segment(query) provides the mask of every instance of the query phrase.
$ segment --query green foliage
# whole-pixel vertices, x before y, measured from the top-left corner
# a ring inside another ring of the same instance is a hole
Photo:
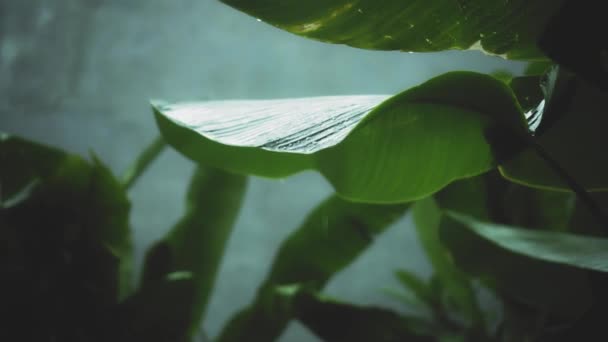
[[[244,102],[155,105],[155,112],[159,127],[169,144],[196,161],[235,172],[272,177],[286,176],[305,169],[316,168],[329,180],[341,196],[354,201],[381,203],[407,202],[431,194],[455,179],[472,176],[488,170],[496,165],[495,154],[501,152],[501,145],[519,146],[519,137],[526,129],[521,111],[511,90],[503,83],[489,76],[468,72],[455,72],[440,76],[380,103],[374,103],[375,108],[366,115],[361,115],[362,107],[369,103],[369,97],[352,99],[361,102],[345,115],[342,101],[325,101],[321,110],[322,119],[301,121],[300,115],[318,115],[319,107],[314,101],[291,100],[301,106],[308,106],[308,110],[290,112],[289,100],[264,103],[261,108],[259,101]],[[252,142],[250,137],[262,129],[268,130],[266,137]],[[285,124],[292,125],[300,119],[302,127],[294,132],[287,127],[280,129]],[[225,123],[217,123],[222,111],[229,113]],[[500,139],[487,140],[490,133],[500,133]],[[286,111],[283,116],[272,115],[278,110]],[[251,114],[245,113],[250,106],[256,106]],[[265,126],[258,125],[259,121],[271,123]],[[327,125],[333,121],[339,121],[334,125]]]
[[[506,1],[462,0],[457,1],[443,0],[409,1],[405,4],[398,0],[378,2],[373,0],[359,0],[305,1],[291,0],[287,1],[275,0],[252,1],[244,0],[221,0],[225,3],[284,30],[306,37],[326,42],[344,44],[359,48],[419,52],[441,51],[451,49],[482,49],[490,53],[517,59],[545,59],[535,43],[543,32],[549,19],[560,7],[562,1],[543,0],[539,1],[514,0]]]
[[[218,341],[273,341],[296,318],[322,339],[330,341],[584,341],[608,339],[603,318],[608,314],[608,241],[605,237],[608,226],[608,163],[605,157],[608,62],[604,14],[597,4],[572,1],[479,0],[385,1],[223,0],[227,4],[292,33],[322,41],[369,49],[425,52],[452,49],[479,49],[508,58],[532,61],[523,75],[450,72],[394,96],[348,96],[279,100],[229,101],[152,105],[161,136],[137,158],[120,183],[94,155],[91,162],[72,154],[0,133],[0,315],[9,319],[0,331],[0,340],[21,340],[191,342],[199,335],[225,247],[241,205],[248,175],[281,178],[310,168],[319,171],[336,188],[281,245],[271,269],[252,302],[228,322]],[[383,232],[412,205],[417,235],[434,271],[428,280],[405,269],[395,273],[403,289],[395,294],[418,307],[415,315],[405,316],[383,308],[353,305],[324,297],[322,291],[332,277],[354,261]],[[131,248],[126,191],[165,147],[165,142],[198,164],[187,195],[185,215],[147,252],[141,282],[135,290],[130,283]],[[500,302],[491,312],[483,308],[478,292],[482,286]],[[572,27],[585,30],[586,41]]]

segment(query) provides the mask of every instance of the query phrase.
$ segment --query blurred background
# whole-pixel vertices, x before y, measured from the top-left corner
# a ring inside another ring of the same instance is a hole
[[[447,71],[470,70],[488,73],[500,69],[519,74],[525,66],[472,51],[426,54],[368,51],[307,40],[279,30],[213,0],[0,0],[0,131],[16,134],[85,155],[93,151],[119,176],[142,149],[158,135],[148,99],[159,98],[172,101],[296,97],[347,94],[394,94]],[[301,223],[309,211],[332,192],[330,185],[316,173],[306,172],[281,180],[251,179],[243,207],[228,245],[204,325],[207,335],[216,336],[227,319],[252,300],[258,285],[265,276],[280,242]],[[385,288],[399,288],[392,272],[404,267],[426,277],[431,272],[411,226],[411,217],[406,216],[375,241],[372,247],[351,266],[332,280],[326,291],[330,295],[356,303],[386,306],[402,311],[408,310],[381,291]],[[182,214],[185,192],[193,167],[192,162],[167,149],[131,191],[132,219],[136,264],[139,269],[145,249],[162,236]],[[318,340],[294,322],[280,340],[290,342]]]

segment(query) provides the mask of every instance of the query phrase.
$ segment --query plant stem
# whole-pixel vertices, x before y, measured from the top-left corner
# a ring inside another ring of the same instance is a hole
[[[584,204],[597,222],[606,229],[608,230],[608,216],[603,210],[584,188],[539,144],[533,136],[529,136],[527,140],[537,153],[544,161],[568,186],[576,195],[580,201]]]
[[[146,170],[149,166],[160,154],[166,146],[166,144],[163,138],[159,136],[141,153],[137,159],[126,171],[123,175],[122,180],[122,184],[125,189],[131,188],[132,186]]]

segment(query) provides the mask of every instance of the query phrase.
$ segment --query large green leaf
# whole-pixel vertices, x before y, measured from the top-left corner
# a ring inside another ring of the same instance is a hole
[[[389,99],[379,96],[334,97],[282,100],[226,101],[167,105],[155,104],[154,109],[160,129],[167,141],[180,152],[201,163],[236,172],[272,177],[282,177],[307,169],[317,169],[328,179],[340,195],[354,201],[385,203],[405,202],[423,197],[436,191],[453,180],[482,173],[495,165],[494,155],[504,147],[518,148],[516,133],[525,134],[527,127],[513,93],[506,85],[490,76],[468,72],[454,72],[440,76]],[[493,133],[501,132],[502,140],[490,139],[494,145],[490,146],[486,137],[490,128]]]
[[[253,303],[234,317],[224,329],[219,341],[244,341],[256,336],[256,341],[272,341],[278,337],[292,317],[280,307],[276,300],[275,288],[281,285],[299,283],[305,284],[315,290],[320,290],[332,276],[347,266],[371,244],[375,235],[379,234],[404,213],[409,205],[373,205],[347,202],[336,196],[332,196],[317,207],[298,230],[291,234],[281,246],[268,276],[261,286]]]
[[[245,176],[236,175],[212,168],[199,167],[193,176],[187,198],[186,213],[182,219],[172,228],[165,239],[152,248],[148,254],[144,271],[142,288],[163,279],[170,272],[185,272],[192,275],[194,290],[190,299],[191,307],[183,309],[192,310],[190,332],[192,336],[196,333],[204,316],[227,241],[239,211],[246,186],[247,180]]]
[[[428,334],[431,329],[425,324],[419,320],[403,316],[382,308],[357,306],[325,298],[312,292],[291,286],[278,289],[281,296],[288,301],[287,305],[293,316],[300,321],[324,341],[335,342],[347,342],[392,341],[427,342],[436,341],[431,336],[423,336],[421,329]]]
[[[608,117],[605,113],[608,106],[608,91],[602,91],[580,79],[574,79],[557,85],[546,94],[547,98],[539,133],[538,142],[541,148],[549,155],[572,177],[588,191],[608,191],[608,160],[604,157],[605,153],[604,146],[608,145],[608,137],[603,129],[608,125]],[[500,169],[502,174],[508,179],[525,185],[545,189],[567,191],[571,189],[563,181],[532,148],[525,150],[516,157],[501,165]]]
[[[536,46],[537,39],[543,32],[548,20],[560,7],[562,1],[542,0],[533,1],[521,0],[499,1],[471,0],[414,0],[405,2],[397,0],[384,1],[366,0],[317,0],[313,1],[283,0],[264,0],[260,1],[240,0],[221,0],[225,3],[284,30],[310,38],[332,43],[346,44],[358,48],[423,52],[436,51],[451,49],[476,49],[510,58],[523,59],[544,59],[543,55]]]
[[[0,284],[0,316],[11,318],[4,332],[17,331],[13,336],[19,336],[26,340],[76,340],[94,338],[98,332],[98,324],[108,307],[114,305],[129,289],[130,242],[128,220],[129,202],[123,189],[107,168],[94,158],[92,162],[59,150],[7,135],[0,137],[0,188],[2,193],[0,201],[0,271],[3,275]]]

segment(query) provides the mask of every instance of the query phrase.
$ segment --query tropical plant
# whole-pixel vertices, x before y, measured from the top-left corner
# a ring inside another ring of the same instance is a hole
[[[272,341],[296,318],[322,339],[330,341],[592,341],[608,339],[602,321],[607,313],[608,229],[608,161],[604,155],[607,100],[608,47],[599,2],[502,0],[350,1],[223,0],[227,4],[286,31],[312,39],[367,49],[425,52],[472,48],[491,55],[530,62],[524,75],[449,72],[394,96],[333,96],[295,99],[174,103],[153,101],[153,111],[162,136],[145,150],[121,180],[117,180],[94,156],[91,161],[9,135],[0,136],[0,268],[3,275],[1,316],[12,318],[0,337],[25,336],[25,340],[98,341],[192,341],[198,336],[222,256],[244,193],[248,175],[281,178],[309,169],[318,171],[333,185],[336,194],[323,201],[282,245],[254,300],[228,322],[217,341]],[[395,272],[406,291],[390,292],[419,310],[408,316],[382,308],[352,305],[323,295],[323,286],[370,245],[372,239],[411,209],[420,241],[433,267],[433,277],[425,280],[405,269]],[[139,286],[131,286],[127,190],[167,144],[199,165],[191,181],[184,217],[148,251]],[[493,294],[498,302],[491,309],[483,306],[479,297],[483,291]]]

